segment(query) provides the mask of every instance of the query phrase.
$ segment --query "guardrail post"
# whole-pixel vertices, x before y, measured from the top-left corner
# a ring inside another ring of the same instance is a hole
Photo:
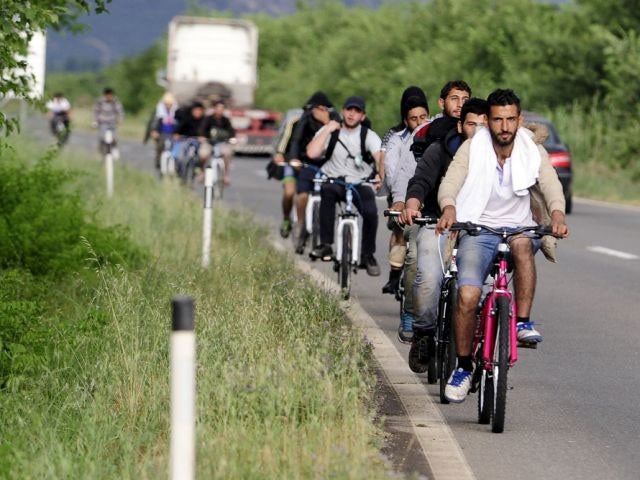
[[[210,256],[212,232],[213,214],[213,195],[214,173],[213,168],[205,168],[204,193],[203,222],[202,260],[202,268],[208,268],[210,264]]]
[[[104,142],[106,146],[106,152],[104,156],[105,166],[106,183],[107,197],[109,198],[113,197],[114,189],[114,174],[113,155],[112,151],[113,147],[114,135],[112,130],[107,129],[104,133]]]
[[[171,480],[193,480],[195,476],[195,351],[194,315],[194,303],[191,297],[177,296],[172,299],[171,367],[171,429],[170,462]]]

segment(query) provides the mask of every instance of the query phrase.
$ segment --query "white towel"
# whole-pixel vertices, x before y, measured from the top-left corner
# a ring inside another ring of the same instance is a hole
[[[482,128],[473,137],[470,146],[468,174],[456,200],[457,217],[459,221],[466,221],[477,222],[484,211],[489,199],[497,170],[497,158],[488,128]],[[511,156],[512,185],[515,196],[523,196],[528,194],[528,188],[535,184],[538,178],[541,160],[540,153],[537,146],[533,141],[531,132],[527,129],[519,128],[517,132]]]

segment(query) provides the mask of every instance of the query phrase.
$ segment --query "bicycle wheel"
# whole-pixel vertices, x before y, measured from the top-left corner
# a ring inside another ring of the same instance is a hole
[[[495,340],[493,370],[494,392],[495,395],[492,428],[493,433],[502,433],[504,429],[507,390],[508,374],[510,355],[510,304],[508,299],[503,296],[497,297],[497,309],[496,313],[497,325],[497,331]]]
[[[339,280],[342,294],[344,299],[348,299],[350,295],[351,258],[352,248],[352,237],[351,226],[347,224],[344,227],[342,233],[342,255],[339,267]]]
[[[314,202],[313,208],[312,219],[312,229],[311,240],[312,244],[310,248],[315,249],[320,245],[320,202]]]
[[[448,281],[447,290],[447,294],[445,298],[441,303],[438,319],[439,336],[438,339],[437,353],[440,400],[443,405],[449,403],[445,396],[445,389],[449,378],[455,367],[456,359],[456,354],[453,327],[453,313],[457,300],[457,285],[454,279]]]

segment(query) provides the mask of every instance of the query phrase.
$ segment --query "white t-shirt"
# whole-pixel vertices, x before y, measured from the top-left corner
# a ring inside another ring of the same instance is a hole
[[[507,158],[502,168],[496,161],[496,171],[494,176],[492,190],[488,201],[483,212],[478,220],[478,223],[496,228],[503,227],[515,227],[534,226],[537,224],[533,221],[530,203],[530,195],[528,191],[522,196],[515,195],[512,184],[512,178],[511,159]]]
[[[345,181],[349,183],[360,183],[371,175],[373,167],[362,160],[360,133],[362,126],[352,129],[348,129],[341,127],[339,135],[339,142],[337,142],[331,157],[321,168],[322,172],[331,177],[345,177]],[[365,149],[370,153],[375,154],[381,150],[381,139],[373,130],[369,129],[366,136],[365,143]],[[326,152],[330,139],[330,135],[324,146],[323,152]]]
[[[63,113],[69,111],[71,107],[69,102],[65,97],[58,99],[55,98],[47,102],[46,106],[48,110],[55,114]]]

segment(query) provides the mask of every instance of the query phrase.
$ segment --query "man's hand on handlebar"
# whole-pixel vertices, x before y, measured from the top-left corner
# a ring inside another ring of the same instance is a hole
[[[274,156],[274,163],[280,166],[284,165],[286,163],[285,160],[284,155],[280,153],[276,153]]]
[[[558,210],[554,210],[551,214],[551,225],[552,231],[554,236],[565,238],[569,235],[569,230],[565,222],[565,214]]]
[[[381,178],[379,174],[376,174],[370,181],[373,189],[374,189],[375,192],[378,192],[380,189],[382,185],[382,183]]]
[[[436,226],[436,233],[441,234],[446,230],[448,230],[456,221],[456,208],[452,205],[447,205],[444,209],[440,218]]]
[[[422,215],[420,211],[420,203],[417,199],[413,198],[409,198],[406,203],[401,209],[402,213],[399,219],[400,224],[413,225],[413,219],[417,217],[421,217]]]

